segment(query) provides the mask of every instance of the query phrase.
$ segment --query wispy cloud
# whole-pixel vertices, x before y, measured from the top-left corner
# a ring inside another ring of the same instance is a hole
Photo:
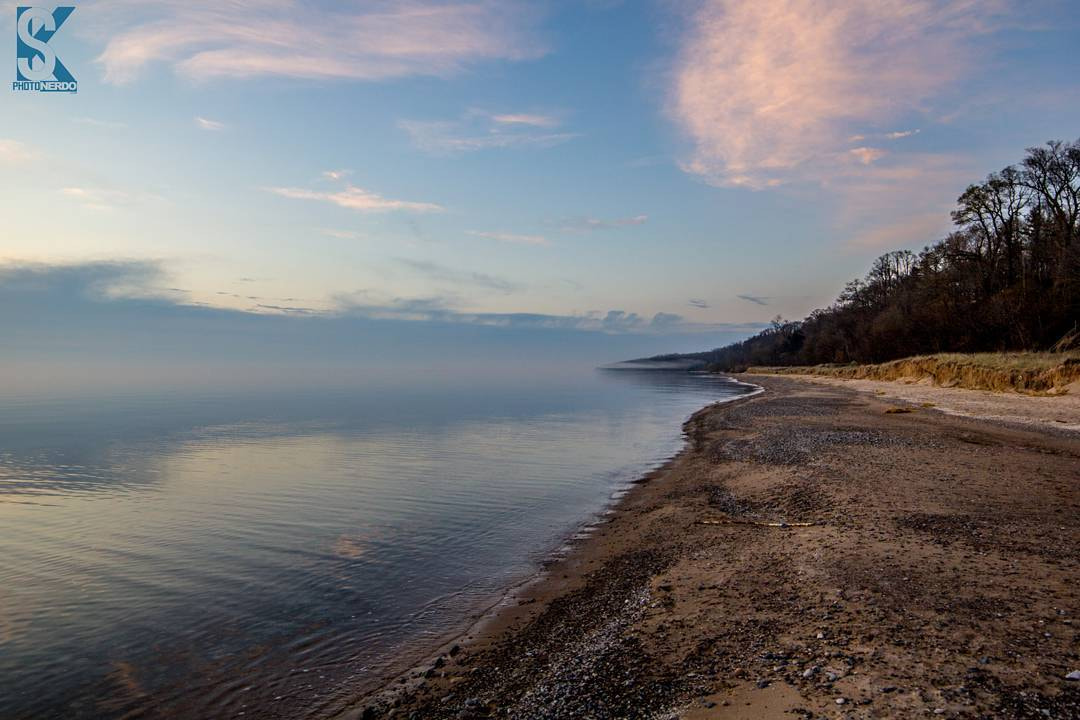
[[[357,231],[328,228],[324,228],[320,230],[322,234],[333,238],[347,240],[354,240],[363,239],[365,235]]]
[[[559,226],[561,230],[571,232],[585,232],[602,231],[641,225],[645,224],[649,220],[647,215],[642,214],[636,216],[606,220],[586,216],[569,218],[560,222]]]
[[[507,293],[513,292],[521,288],[518,284],[500,277],[474,271],[454,268],[430,261],[410,259],[399,259],[400,263],[431,280],[452,285],[477,287]]]
[[[145,192],[132,192],[111,188],[80,186],[70,186],[60,189],[61,194],[74,201],[78,202],[80,206],[86,209],[98,211],[111,211],[124,206],[130,206],[142,202],[162,199],[160,196]]]
[[[98,32],[108,35],[108,44],[98,60],[104,67],[107,83],[133,82],[148,64],[159,62],[171,65],[176,72],[197,80],[275,76],[309,79],[381,80],[416,75],[438,76],[454,73],[480,61],[531,59],[544,55],[545,47],[533,36],[538,12],[529,5],[511,0],[481,0],[450,2],[435,0],[388,1],[382,0],[344,6],[286,0],[246,0],[224,3],[193,3],[186,0],[162,0],[153,4],[134,0],[91,0],[82,6],[92,10]]]
[[[840,3],[793,0],[704,0],[688,24],[673,76],[671,111],[693,145],[683,168],[718,185],[763,188],[794,180],[815,180],[832,175],[850,149],[846,145],[851,136],[916,110],[967,74],[984,44],[974,42],[993,30],[1004,13],[1002,0],[856,0]]]
[[[339,169],[335,170],[327,170],[322,172],[321,174],[324,178],[335,181],[341,180],[352,174],[352,171],[348,169]]]
[[[349,184],[343,190],[326,192],[301,188],[285,187],[274,187],[264,188],[269,192],[291,199],[322,201],[359,212],[380,212],[395,211],[418,212],[439,212],[445,210],[442,206],[433,203],[399,200],[386,198],[376,193]]]
[[[764,306],[768,305],[769,297],[744,294],[740,294],[735,297],[757,305]]]
[[[117,121],[104,120],[88,117],[73,118],[73,122],[84,125],[106,129],[118,130],[130,127],[125,123]]]
[[[688,305],[700,309],[708,309],[710,306],[708,302],[703,299],[693,298],[688,301]]]
[[[426,152],[443,155],[454,155],[481,150],[518,147],[548,148],[576,138],[576,132],[553,132],[562,122],[552,116],[529,114],[494,114],[481,110],[473,109],[464,114],[460,119],[449,121],[400,120],[398,126],[407,133],[415,146]]]
[[[34,156],[34,154],[27,145],[17,140],[0,138],[0,164],[15,164],[25,162],[31,160]]]
[[[915,129],[900,131],[896,131],[890,132],[885,135],[886,139],[893,140],[901,139],[915,135],[921,132],[921,130],[917,128]]]
[[[523,125],[548,128],[552,127],[556,127],[561,124],[560,120],[552,116],[535,114],[519,113],[517,114],[498,114],[491,116],[492,121],[501,125]]]
[[[199,116],[195,117],[195,125],[200,129],[208,131],[220,131],[225,129],[226,127],[225,123]]]
[[[498,232],[468,231],[468,234],[473,236],[511,244],[532,245],[547,245],[548,241],[545,237],[538,235],[528,235]]]

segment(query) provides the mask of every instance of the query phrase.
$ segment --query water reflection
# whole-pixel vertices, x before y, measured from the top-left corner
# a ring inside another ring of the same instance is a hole
[[[746,390],[716,377],[622,371],[597,374],[560,385],[365,392],[115,399],[8,405],[0,412],[0,553],[0,717],[109,717],[134,712],[192,717],[220,716],[260,708],[259,716],[313,714],[372,675],[406,643],[445,632],[491,594],[526,573],[624,485],[678,448],[680,421],[706,403]]]

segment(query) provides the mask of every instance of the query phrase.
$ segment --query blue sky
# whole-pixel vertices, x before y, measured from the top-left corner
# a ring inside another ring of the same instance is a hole
[[[1,262],[13,267],[130,262],[154,272],[119,273],[94,296],[254,313],[360,317],[398,322],[510,325],[524,313],[585,332],[650,336],[639,348],[716,344],[779,314],[796,318],[829,301],[880,252],[921,247],[948,231],[951,203],[967,184],[1019,158],[1025,146],[1079,135],[1080,6],[1068,1],[942,0],[851,1],[737,0],[515,3],[477,0],[343,3],[255,0],[218,3],[101,0],[81,2],[51,44],[80,83],[78,95],[0,92]],[[0,10],[14,80],[15,2]]]

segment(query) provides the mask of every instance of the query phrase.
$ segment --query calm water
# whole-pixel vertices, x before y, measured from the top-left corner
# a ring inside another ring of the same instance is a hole
[[[679,449],[681,420],[707,403],[745,393],[749,388],[716,376],[623,372],[596,372],[562,384],[432,389],[114,397],[107,400],[5,400],[0,413],[0,718],[159,716],[204,717],[317,717],[326,715],[403,651],[452,631],[603,511],[629,482]]]

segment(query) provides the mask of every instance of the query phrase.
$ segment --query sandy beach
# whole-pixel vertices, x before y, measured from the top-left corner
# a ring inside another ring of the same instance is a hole
[[[636,486],[595,533],[466,635],[346,713],[345,717],[458,718],[748,718],[839,717],[1074,718],[1080,716],[1080,683],[1065,677],[1080,668],[1077,637],[1080,590],[1080,435],[1067,430],[965,417],[838,384],[748,375],[767,392],[747,399],[703,409],[686,424],[687,448]]]

